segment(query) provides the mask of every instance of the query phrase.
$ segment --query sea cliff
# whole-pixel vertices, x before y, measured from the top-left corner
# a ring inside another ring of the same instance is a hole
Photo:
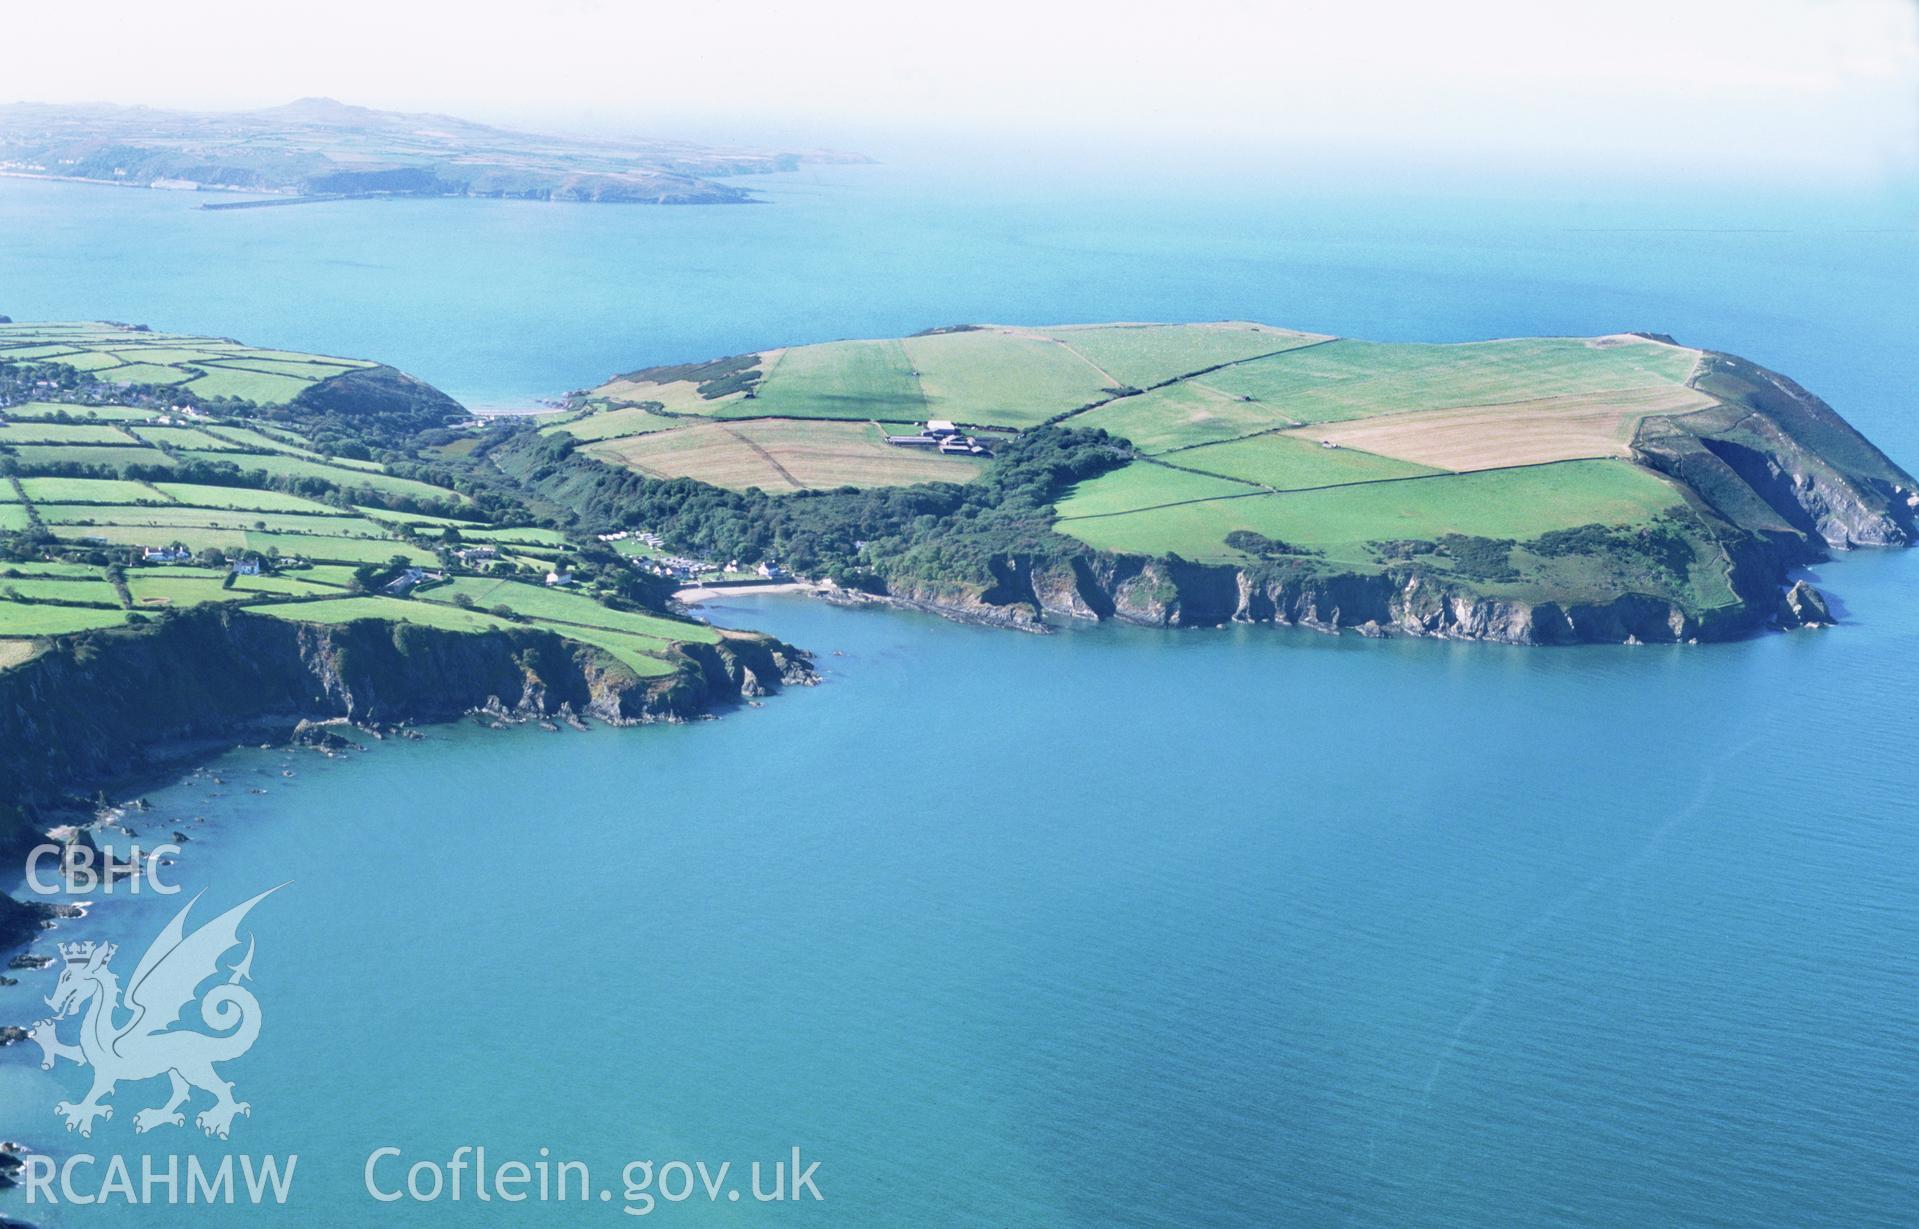
[[[1012,583],[978,594],[956,586],[896,585],[872,599],[979,624],[1038,632],[1061,619],[1108,620],[1147,626],[1200,627],[1236,622],[1298,626],[1328,632],[1351,630],[1367,635],[1402,635],[1534,645],[1723,641],[1773,623],[1795,627],[1770,580],[1748,602],[1712,611],[1692,612],[1675,602],[1645,595],[1625,595],[1600,604],[1487,596],[1416,570],[1375,573],[1320,573],[1307,569],[1244,568],[1132,557],[1109,557],[1079,566],[1034,570],[1030,558],[1008,557],[997,564]]]
[[[205,605],[141,626],[60,637],[33,659],[0,673],[0,850],[15,851],[35,842],[48,816],[114,783],[141,778],[240,737],[283,737],[304,720],[344,719],[368,725],[449,720],[476,709],[590,716],[615,724],[687,720],[726,703],[774,692],[784,683],[812,681],[811,662],[803,652],[764,636],[728,633],[716,644],[680,646],[677,671],[645,679],[600,651],[531,627],[471,634],[369,619],[339,624],[307,624]]]

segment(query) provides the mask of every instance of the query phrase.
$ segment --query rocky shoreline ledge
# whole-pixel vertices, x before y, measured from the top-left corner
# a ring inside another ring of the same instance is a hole
[[[884,595],[847,590],[820,591],[825,601],[847,606],[880,605],[918,611],[981,626],[1044,633],[1060,621],[1117,622],[1150,627],[1215,627],[1230,623],[1265,623],[1337,634],[1348,631],[1371,637],[1407,636],[1524,645],[1691,643],[1731,640],[1763,630],[1826,626],[1835,622],[1822,596],[1805,581],[1776,579],[1771,568],[1758,568],[1740,604],[1700,613],[1652,596],[1629,595],[1600,605],[1487,597],[1421,572],[1319,575],[1268,572],[1171,560],[1114,558],[1102,569],[1033,567],[1033,560],[1018,556],[999,561],[1003,584],[987,595],[956,587],[893,585]],[[1773,564],[1783,577],[1785,561]]]
[[[300,742],[325,749],[346,744],[343,724],[372,733],[478,714],[495,726],[526,720],[580,724],[588,718],[619,726],[694,720],[727,706],[818,681],[808,654],[765,635],[724,632],[719,643],[678,645],[679,669],[665,677],[643,678],[598,650],[531,627],[472,634],[368,619],[334,625],[296,623],[205,605],[140,628],[111,629],[60,638],[34,659],[0,673],[0,854],[22,857],[53,825],[95,812],[101,791],[159,778],[239,742]],[[44,907],[0,895],[0,947],[15,949],[40,933],[49,918]]]

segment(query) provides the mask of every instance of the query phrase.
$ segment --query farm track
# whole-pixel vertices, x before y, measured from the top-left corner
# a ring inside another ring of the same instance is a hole
[[[806,485],[802,483],[770,452],[758,443],[748,438],[730,426],[722,426],[724,433],[738,441],[762,459],[776,472],[797,491],[808,489]]]
[[[1334,336],[1300,345],[1211,365],[1191,372],[1183,373],[1141,388],[1138,395],[1159,390],[1229,368],[1286,354],[1296,353],[1340,340]],[[1064,421],[1125,399],[1121,397],[1110,397],[1055,415],[1039,425],[1056,425]]]

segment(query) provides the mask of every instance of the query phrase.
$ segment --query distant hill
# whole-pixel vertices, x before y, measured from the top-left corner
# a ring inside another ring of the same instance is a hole
[[[715,179],[792,170],[806,164],[867,162],[862,155],[834,151],[724,148],[665,140],[567,137],[522,132],[443,115],[381,111],[325,98],[303,98],[283,105],[244,112],[186,112],[104,104],[64,105],[21,103],[0,105],[0,173],[162,188],[236,191],[301,197],[367,193],[657,204],[724,204],[749,202],[751,192]]]

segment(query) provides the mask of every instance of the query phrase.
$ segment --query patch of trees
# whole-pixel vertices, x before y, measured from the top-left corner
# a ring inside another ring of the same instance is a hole
[[[757,353],[722,357],[702,362],[654,367],[621,375],[622,380],[657,383],[694,382],[701,397],[710,400],[738,391],[751,391],[763,376],[757,368],[761,359]]]
[[[1369,542],[1368,547],[1382,560],[1390,562],[1411,562],[1416,556],[1436,554],[1438,550],[1438,544],[1430,540],[1418,539],[1391,539]]]
[[[1448,533],[1438,540],[1436,553],[1450,559],[1452,572],[1463,578],[1490,581],[1511,581],[1520,578],[1511,561],[1511,551],[1517,544],[1514,540],[1453,533]]]
[[[1586,556],[1609,556],[1683,577],[1694,560],[1692,542],[1669,520],[1662,517],[1645,526],[1608,526],[1595,523],[1564,530],[1550,531],[1525,544],[1525,549],[1543,557]]]
[[[1125,464],[1130,454],[1107,432],[1050,427],[1025,432],[1004,444],[984,474],[970,485],[939,483],[862,490],[853,488],[773,496],[756,488],[737,493],[686,479],[656,480],[576,454],[572,437],[523,431],[491,452],[501,466],[549,499],[575,510],[587,524],[657,531],[676,552],[749,564],[771,558],[801,575],[824,576],[851,587],[878,588],[890,580],[957,581],[985,586],[994,583],[990,561],[1013,554],[1054,561],[1089,554],[1085,546],[1052,532],[1053,504],[1068,486]]]
[[[1224,541],[1229,548],[1264,559],[1282,556],[1311,556],[1321,553],[1310,549],[1302,547],[1249,530],[1233,530],[1226,535]]]
[[[311,439],[374,445],[402,449],[413,436],[465,415],[464,408],[444,393],[389,366],[355,369],[310,385],[286,404],[261,411],[261,417],[288,423]]]

